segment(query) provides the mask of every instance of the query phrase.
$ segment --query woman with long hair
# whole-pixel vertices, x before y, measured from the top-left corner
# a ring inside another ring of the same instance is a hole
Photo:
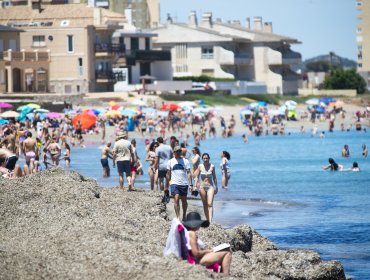
[[[203,205],[205,215],[207,219],[211,224],[213,216],[213,204],[214,196],[218,191],[216,174],[215,173],[215,166],[210,163],[210,157],[208,153],[203,153],[202,157],[203,163],[199,165],[195,172],[194,171],[194,176],[195,186],[198,186],[199,177],[200,177],[199,190]]]
[[[227,187],[228,189],[228,183],[230,179],[231,175],[229,162],[230,160],[230,153],[226,151],[222,151],[221,154],[221,161],[220,165],[222,173],[222,188],[226,189]]]

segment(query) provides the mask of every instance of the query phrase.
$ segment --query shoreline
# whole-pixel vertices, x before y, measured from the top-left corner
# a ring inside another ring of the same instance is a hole
[[[0,200],[3,206],[0,211],[3,218],[0,222],[0,248],[2,276],[9,279],[38,279],[42,278],[55,279],[142,279],[146,278],[157,279],[212,279],[217,276],[199,265],[190,265],[185,262],[180,262],[174,258],[163,258],[163,251],[171,221],[170,210],[172,203],[167,206],[160,202],[161,196],[157,193],[143,191],[131,192],[123,192],[116,188],[103,188],[98,186],[96,182],[72,171],[68,172],[57,167],[49,170],[17,179],[9,180],[0,178]],[[224,242],[230,243],[234,252],[231,271],[231,277],[235,279],[271,279],[272,274],[278,279],[317,279],[345,279],[343,267],[338,261],[321,261],[319,254],[309,250],[280,250],[269,241],[247,225],[240,225],[232,229],[223,229],[220,225],[212,224],[209,228],[199,231],[200,238],[205,242],[208,248]]]

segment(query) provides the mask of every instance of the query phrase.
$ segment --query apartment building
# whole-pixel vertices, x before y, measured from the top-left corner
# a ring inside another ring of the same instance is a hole
[[[298,92],[300,76],[291,69],[301,62],[301,55],[291,49],[291,44],[301,43],[296,39],[274,34],[271,23],[263,23],[261,17],[254,17],[252,29],[251,19],[247,18],[246,25],[242,26],[239,21],[225,22],[212,20],[212,13],[204,13],[199,23],[195,12],[191,12],[187,23],[174,23],[169,16],[165,26],[154,29],[158,36],[153,42],[154,47],[171,51],[174,76],[194,76],[205,75],[217,78],[228,78],[243,81],[257,82],[266,84],[268,93],[281,94],[294,94]]]
[[[360,22],[357,27],[357,37],[358,57],[357,72],[364,78],[367,83],[368,88],[370,91],[370,2],[367,0],[357,0],[356,5],[357,3],[357,8],[359,12],[358,18]]]
[[[50,53],[47,51],[26,51],[20,48],[20,34],[22,30],[2,25],[0,25],[0,93],[27,92],[44,92],[48,90],[49,86],[48,77],[50,60]]]
[[[79,93],[101,91],[111,91],[116,80],[112,68],[117,56],[125,51],[124,45],[112,44],[112,33],[121,27],[120,23],[124,22],[124,16],[102,8],[89,7],[85,4],[39,5],[34,5],[29,1],[30,5],[12,6],[0,9],[0,24],[14,28],[18,28],[24,30],[20,34],[20,49],[29,52],[48,52],[50,56],[50,64],[46,75],[49,86],[45,91],[61,93]]]

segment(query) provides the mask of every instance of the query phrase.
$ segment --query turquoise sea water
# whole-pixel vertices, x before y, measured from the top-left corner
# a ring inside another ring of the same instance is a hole
[[[309,134],[294,134],[282,136],[249,137],[250,143],[245,145],[240,136],[227,139],[210,139],[201,143],[200,151],[210,153],[211,162],[218,166],[220,162],[220,151],[225,150],[230,151],[232,175],[228,191],[220,190],[215,200],[215,214],[214,221],[228,227],[246,222],[281,248],[300,248],[313,249],[320,252],[324,260],[338,260],[343,263],[346,275],[358,279],[370,279],[370,158],[363,159],[361,155],[361,145],[365,144],[370,148],[370,134],[359,132],[336,132],[327,134],[326,138],[313,137]],[[71,168],[86,176],[96,179],[101,186],[118,186],[118,179],[115,168],[111,170],[112,177],[107,179],[102,177],[102,169],[100,163],[100,146],[90,145],[83,149],[77,148],[72,150],[72,161]],[[325,171],[320,168],[326,164],[330,156],[346,168],[352,167],[352,161],[357,161],[362,172],[335,172]],[[149,188],[147,172],[147,165],[145,164],[144,173],[137,181],[137,185]],[[347,158],[341,158],[341,150],[344,144],[349,145],[351,156]],[[144,161],[145,153],[143,140],[138,140],[139,155]],[[216,176],[221,179],[218,167]]]

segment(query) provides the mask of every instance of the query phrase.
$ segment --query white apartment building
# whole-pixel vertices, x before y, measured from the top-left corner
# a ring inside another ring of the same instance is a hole
[[[291,44],[301,43],[296,39],[272,33],[272,23],[263,23],[261,17],[254,17],[253,28],[248,17],[246,26],[242,26],[239,21],[225,22],[219,20],[213,21],[211,13],[204,13],[199,24],[195,12],[191,12],[188,23],[174,23],[170,17],[164,26],[153,30],[159,35],[153,42],[154,47],[171,51],[173,76],[196,76],[205,75],[217,78],[228,78],[240,81],[258,82],[266,85],[268,94],[297,94],[300,80],[300,76],[291,68],[301,63],[301,55],[291,50]]]
[[[359,17],[360,22],[357,27],[357,39],[358,55],[357,72],[364,78],[367,83],[368,90],[370,90],[370,2],[367,0],[357,0],[357,8],[359,12],[358,19]]]

